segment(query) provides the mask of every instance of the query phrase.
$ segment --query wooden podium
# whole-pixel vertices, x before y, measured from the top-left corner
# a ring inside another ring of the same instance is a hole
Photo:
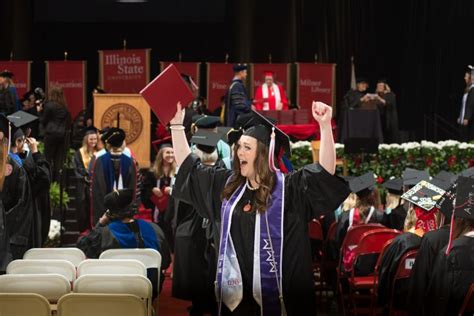
[[[140,168],[148,168],[150,164],[150,107],[140,94],[94,94],[94,126],[100,129],[108,127],[120,127],[126,132],[126,144],[133,153],[135,158],[139,164]]]

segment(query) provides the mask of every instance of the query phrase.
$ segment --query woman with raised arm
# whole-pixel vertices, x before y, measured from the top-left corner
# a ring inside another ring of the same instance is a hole
[[[197,156],[191,154],[184,131],[181,104],[177,105],[177,112],[171,123],[171,127],[176,159],[179,169],[172,195],[176,198],[193,205],[200,214],[220,227],[220,241],[218,247],[218,266],[215,285],[221,315],[316,315],[310,242],[308,237],[307,224],[311,219],[332,211],[343,202],[350,192],[343,180],[333,175],[335,171],[335,152],[331,124],[332,108],[320,102],[312,102],[312,115],[319,124],[321,132],[321,144],[319,164],[310,164],[295,172],[285,175],[274,166],[274,159],[284,153],[289,154],[289,138],[264,117],[254,111],[247,129],[234,132],[231,136],[236,140],[232,170],[203,165]]]

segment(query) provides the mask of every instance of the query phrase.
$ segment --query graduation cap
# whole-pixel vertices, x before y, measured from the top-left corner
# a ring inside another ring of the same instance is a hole
[[[400,178],[393,178],[395,179],[391,179],[382,184],[383,187],[388,190],[389,193],[396,195],[402,195],[403,193],[403,180]]]
[[[273,78],[275,74],[274,71],[268,70],[267,70],[263,72],[264,77],[271,77]]]
[[[221,125],[220,117],[214,116],[200,115],[196,115],[192,117],[193,126],[200,128],[211,129],[215,128],[220,125]]]
[[[243,64],[239,63],[233,65],[233,69],[234,73],[241,72],[239,71],[247,70],[247,64]]]
[[[167,136],[158,140],[153,141],[152,144],[154,147],[156,151],[158,151],[164,148],[172,148],[172,140],[171,136]]]
[[[18,111],[6,117],[6,119],[12,124],[10,133],[11,137],[10,142],[11,140],[11,144],[14,144],[16,140],[25,136],[25,135],[24,131],[20,128],[38,119],[38,117],[24,111]]]
[[[221,139],[221,135],[218,134],[210,131],[203,130],[199,130],[192,136],[191,141],[191,143],[195,144],[197,148],[204,152],[211,154],[215,151],[217,144]]]
[[[367,78],[363,77],[357,77],[356,79],[356,83],[368,83],[368,82]]]
[[[457,183],[457,182],[453,184],[445,191],[445,193],[441,198],[436,204],[436,206],[440,211],[446,218],[451,218],[454,207],[453,203],[456,197]]]
[[[98,129],[97,128],[93,126],[88,126],[90,127],[85,128],[84,133],[85,136],[93,134],[97,134],[98,133]]]
[[[463,177],[459,177],[458,180],[456,190],[456,200],[453,215],[451,218],[451,222],[449,242],[446,251],[446,255],[448,255],[450,251],[452,246],[454,227],[455,223],[454,218],[457,217],[472,220],[474,220],[474,178]]]
[[[126,215],[132,212],[131,207],[130,207],[133,201],[134,193],[134,189],[123,189],[108,193],[104,198],[104,205],[105,207],[111,215]]]
[[[423,180],[429,180],[430,178],[428,171],[424,170],[419,170],[410,168],[406,168],[402,173],[403,185],[408,186],[413,186]]]
[[[474,177],[474,167],[470,167],[472,168],[469,168],[465,170],[464,170],[458,174],[458,177]]]
[[[7,70],[2,70],[4,71],[0,72],[0,77],[11,79],[13,77],[13,73],[11,71]]]
[[[374,188],[376,183],[375,178],[375,174],[371,171],[352,179],[347,182],[349,182],[349,186],[352,192],[356,194],[360,197],[364,197],[372,192]]]
[[[457,177],[455,174],[443,170],[433,177],[429,182],[444,190],[446,190],[456,181]]]
[[[113,127],[112,128],[108,128],[104,133],[101,138],[102,140],[105,144],[109,144],[114,147],[121,147],[126,137],[125,131],[119,128]]]
[[[442,189],[433,184],[428,182],[429,181],[422,180],[412,188],[403,194],[401,198],[418,206],[427,211],[429,211],[432,209],[445,193],[445,190]]]

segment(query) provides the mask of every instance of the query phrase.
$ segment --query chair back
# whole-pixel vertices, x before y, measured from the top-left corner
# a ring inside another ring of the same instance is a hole
[[[96,274],[104,275],[105,274],[135,274],[147,277],[147,273],[145,265],[141,262],[137,260],[131,259],[89,259],[80,263],[77,270],[78,277],[83,275]]]
[[[77,278],[73,288],[75,293],[95,293],[118,294],[129,294],[137,296],[143,299],[151,299],[152,291],[152,286],[148,278],[140,275],[128,275],[124,274],[118,275],[91,275],[83,275]]]
[[[474,282],[470,287],[467,294],[466,295],[462,306],[458,315],[460,316],[468,312],[473,312],[474,310]]]
[[[162,258],[161,255],[156,249],[145,248],[141,249],[137,248],[135,249],[110,249],[105,251],[100,255],[99,259],[135,259],[143,263],[147,269],[152,268],[156,268],[160,271]]]
[[[85,255],[80,249],[76,248],[32,248],[25,252],[23,259],[50,259],[69,260],[76,268],[79,264],[79,263],[86,259]]]
[[[336,237],[337,225],[338,223],[334,221],[330,226],[328,230],[327,236],[326,239],[329,240],[335,241]]]
[[[419,249],[414,249],[405,253],[400,260],[397,269],[394,279],[394,285],[397,280],[407,278],[410,276],[416,257],[418,250]]]
[[[143,316],[147,315],[147,311],[146,306],[142,300],[137,296],[126,294],[96,294],[72,293],[62,297],[58,303],[58,316],[81,316],[85,315],[92,316],[127,316],[131,315],[138,316]]]
[[[310,239],[315,240],[323,240],[323,233],[321,223],[316,219],[312,219],[308,224],[308,230]]]
[[[2,293],[0,296],[0,315],[5,316],[31,315],[40,316],[51,316],[51,312],[50,305],[47,299],[42,296],[38,294],[30,293]]]
[[[39,294],[46,298],[50,303],[56,303],[60,297],[71,292],[71,286],[68,280],[63,275],[57,274],[7,274],[0,276],[0,293],[34,293]]]
[[[72,284],[76,278],[76,269],[74,265],[69,261],[65,260],[45,260],[27,259],[22,260],[15,260],[9,263],[6,270],[7,274],[58,274],[62,275]]]
[[[402,232],[394,229],[376,229],[364,233],[360,239],[359,242],[354,250],[354,253],[356,257],[371,254],[380,254],[386,243],[394,238]]]

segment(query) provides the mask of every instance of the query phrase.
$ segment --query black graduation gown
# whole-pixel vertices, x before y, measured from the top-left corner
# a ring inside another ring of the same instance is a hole
[[[104,199],[105,195],[113,191],[113,180],[117,181],[117,174],[114,170],[114,174],[115,179],[110,179],[109,176],[108,169],[113,163],[108,153],[106,152],[99,152],[91,159],[91,187],[90,191],[91,207],[91,226],[93,227],[104,213],[106,210],[104,206]],[[123,152],[120,156],[121,164],[127,166],[126,170],[119,169],[122,175],[123,188],[128,188],[137,191],[137,178],[138,178],[136,165],[134,159]],[[134,201],[132,208],[137,208],[136,201]]]
[[[389,304],[392,293],[393,280],[399,263],[401,258],[407,251],[418,248],[421,243],[421,237],[415,234],[409,232],[397,236],[394,238],[392,243],[383,255],[379,269],[378,293],[377,302],[379,306],[385,306]],[[407,308],[399,304],[406,300],[407,288],[407,282],[401,281],[397,283],[396,290],[394,294],[394,306],[398,308],[404,309]]]
[[[32,236],[34,236],[31,245],[33,247],[41,247],[46,240],[48,236],[51,218],[50,190],[51,180],[51,176],[50,167],[43,154],[37,152],[32,154],[28,153],[24,159],[22,159],[24,168],[28,176],[32,194],[34,211],[33,215]]]
[[[7,164],[7,168],[11,168],[11,174],[5,177],[4,187],[1,195],[6,214],[6,223],[8,230],[11,251],[14,259],[21,259],[28,248],[35,242],[32,233],[32,225],[34,217],[34,208],[30,185],[27,174],[24,168],[20,167],[11,157],[8,157]]]
[[[288,315],[315,315],[315,308],[314,285],[312,271],[311,251],[308,235],[307,224],[311,219],[332,211],[340,205],[350,192],[347,186],[343,180],[330,174],[319,165],[313,164],[304,167],[298,171],[286,176],[285,181],[283,263],[282,271],[283,275],[283,294],[286,308]],[[221,209],[221,195],[227,180],[233,173],[225,168],[204,166],[194,154],[190,154],[181,165],[178,173],[173,191],[173,196],[182,201],[192,204],[202,216],[209,219],[214,223],[220,223]],[[260,314],[252,295],[252,275],[254,234],[255,226],[255,212],[243,212],[243,206],[246,202],[242,198],[234,210],[231,228],[231,233],[243,278],[244,298],[240,305],[231,313],[223,307],[224,314],[241,315]]]
[[[443,247],[437,256],[433,270],[433,276],[428,289],[428,296],[430,299],[426,301],[425,311],[425,315],[457,315],[461,307],[465,297],[471,285],[474,281],[474,237],[463,236],[453,241],[451,250],[448,256],[445,255],[446,247]]]
[[[408,202],[398,206],[394,209],[393,209],[389,215],[384,214],[384,218],[383,223],[386,227],[399,230],[402,231],[404,230],[404,224],[407,213]]]
[[[90,213],[90,183],[89,185],[90,177],[89,170],[85,168],[80,150],[77,150],[74,155],[73,164],[74,162],[74,168],[76,179],[76,218],[78,226],[79,232],[82,232],[90,228],[91,228]]]
[[[101,253],[109,249],[120,249],[121,247],[119,242],[110,230],[108,226],[102,226],[98,222],[94,229],[87,235],[79,239],[76,246],[84,252],[87,258],[98,259]],[[161,269],[162,271],[167,269],[171,263],[171,256],[168,244],[163,232],[160,227],[153,223],[148,223],[152,227],[159,245],[159,252],[162,258]],[[157,282],[157,272],[155,268],[155,271],[148,271],[148,276],[152,282],[153,288],[153,297],[157,297],[158,290],[155,285]],[[139,234],[140,232],[139,226],[134,223],[127,223],[131,234]],[[164,276],[161,272],[160,284],[160,289],[164,280]],[[139,243],[139,248],[143,248],[145,245]],[[138,240],[140,238],[134,237]]]
[[[425,233],[422,239],[421,243],[409,280],[407,301],[409,314],[416,316],[425,315],[424,305],[431,300],[426,298],[427,290],[434,272],[434,267],[436,258],[441,249],[446,246],[449,240],[449,225],[445,225],[439,229]]]
[[[8,232],[8,228],[6,224],[6,218],[5,209],[2,201],[0,198],[0,274],[3,274],[6,270],[7,265],[12,261],[12,254],[10,249],[10,245]]]
[[[381,117],[382,128],[383,128],[384,139],[386,143],[394,143],[399,142],[398,121],[398,114],[396,104],[396,98],[395,93],[389,92],[380,96],[387,102],[383,105],[379,105],[379,109]]]

